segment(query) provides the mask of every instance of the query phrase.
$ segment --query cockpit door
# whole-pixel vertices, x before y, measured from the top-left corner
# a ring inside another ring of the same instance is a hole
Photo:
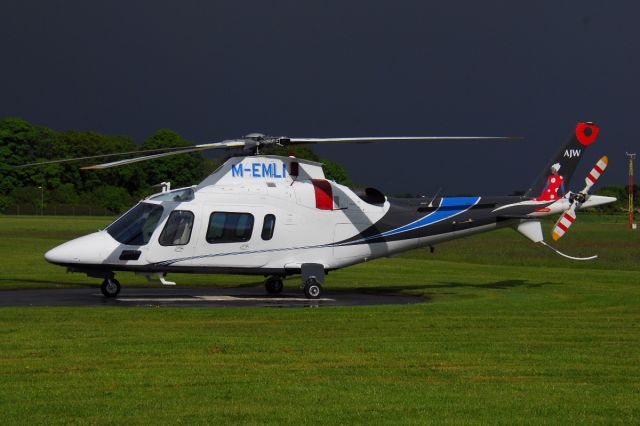
[[[156,231],[150,242],[147,253],[147,260],[151,263],[170,261],[174,261],[180,259],[186,260],[194,256],[199,228],[199,220],[198,213],[192,206],[186,207],[177,205],[165,217]]]

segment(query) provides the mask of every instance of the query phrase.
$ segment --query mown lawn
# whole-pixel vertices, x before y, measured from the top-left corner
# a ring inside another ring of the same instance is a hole
[[[427,303],[417,305],[306,309],[243,308],[206,309],[143,308],[0,308],[0,416],[2,424],[94,423],[105,424],[207,423],[212,424],[414,424],[437,423],[516,424],[640,423],[640,233],[625,230],[624,219],[583,215],[560,247],[573,255],[600,254],[597,262],[579,263],[563,260],[543,247],[537,247],[509,229],[438,246],[433,254],[425,250],[408,253],[404,258],[383,259],[332,273],[327,286],[416,293],[424,296]],[[0,288],[97,284],[96,280],[69,273],[43,262],[41,253],[62,241],[105,225],[106,219],[0,217]],[[172,275],[181,284],[237,284],[257,281],[247,277]],[[132,275],[123,281],[141,284],[145,281]]]

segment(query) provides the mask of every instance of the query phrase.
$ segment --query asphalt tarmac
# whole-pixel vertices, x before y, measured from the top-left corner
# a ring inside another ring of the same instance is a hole
[[[306,299],[300,289],[286,289],[280,295],[267,295],[264,288],[260,287],[184,287],[164,288],[123,288],[117,298],[105,298],[98,288],[35,289],[0,291],[0,307],[42,306],[135,307],[206,307],[210,308],[229,307],[280,307],[284,308],[297,307],[358,306],[396,304],[412,304],[426,302],[424,298],[391,293],[378,293],[354,290],[325,290],[321,298],[313,300]]]

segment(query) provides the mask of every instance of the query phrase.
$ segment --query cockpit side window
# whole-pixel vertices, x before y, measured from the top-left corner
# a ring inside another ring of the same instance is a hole
[[[159,238],[160,245],[167,246],[185,245],[189,243],[194,220],[194,215],[191,211],[176,210],[171,213]]]
[[[140,203],[132,209],[112,223],[106,230],[113,238],[122,244],[142,246],[148,243],[153,232],[157,226],[163,212],[163,207],[159,205],[144,203]]]

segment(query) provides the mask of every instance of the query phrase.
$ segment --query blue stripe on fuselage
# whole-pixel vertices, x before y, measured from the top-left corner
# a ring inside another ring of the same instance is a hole
[[[409,231],[427,226],[455,216],[467,210],[478,203],[481,197],[452,197],[450,198],[443,198],[440,205],[437,210],[427,215],[416,221],[398,228],[383,233],[373,238],[383,237]]]

